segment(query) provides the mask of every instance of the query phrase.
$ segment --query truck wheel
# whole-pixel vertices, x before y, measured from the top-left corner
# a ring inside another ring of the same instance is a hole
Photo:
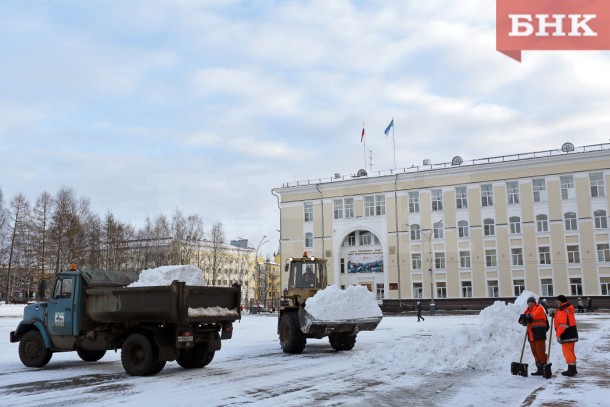
[[[291,354],[301,354],[306,344],[306,335],[301,331],[297,313],[295,312],[287,312],[280,318],[279,329],[280,342],[283,352]]]
[[[77,353],[80,358],[84,361],[89,362],[94,362],[99,360],[105,355],[106,351],[106,350],[99,351],[97,350],[93,350],[77,349]]]
[[[157,374],[162,371],[166,364],[166,361],[158,361],[154,367],[149,373],[148,375],[153,375]]]
[[[206,366],[211,363],[212,359],[213,360],[215,353],[215,351],[208,351],[208,353],[207,357],[203,366],[205,367]]]
[[[131,334],[123,343],[121,355],[121,360],[124,368],[127,373],[133,376],[147,376],[153,374],[154,371],[158,362],[151,343],[148,338],[144,335],[136,333],[137,334]]]
[[[355,346],[356,340],[356,334],[349,332],[333,332],[335,333],[330,333],[329,337],[329,341],[332,348],[337,351],[342,351],[351,350]]]
[[[24,335],[19,344],[19,358],[26,367],[43,367],[49,362],[52,356],[52,352],[46,348],[45,344],[39,331],[35,329],[29,331]]]
[[[207,360],[209,355],[208,346],[199,344],[193,348],[187,349],[182,349],[179,354],[176,360],[179,365],[184,368],[187,369],[201,368],[207,365],[211,360]],[[212,352],[212,359],[214,352]]]

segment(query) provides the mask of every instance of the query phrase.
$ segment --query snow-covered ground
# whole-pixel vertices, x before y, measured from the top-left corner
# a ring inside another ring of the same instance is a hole
[[[498,302],[477,316],[426,316],[425,322],[418,323],[415,316],[384,317],[376,331],[359,333],[355,349],[348,352],[333,352],[326,339],[310,340],[302,355],[282,354],[276,334],[277,318],[273,315],[245,315],[235,326],[233,339],[225,341],[210,365],[200,370],[185,370],[170,361],[160,374],[150,377],[131,377],[123,371],[119,353],[109,352],[100,362],[88,363],[81,361],[74,352],[56,354],[44,369],[25,368],[18,359],[18,344],[9,344],[9,333],[19,322],[23,306],[0,305],[0,406],[134,405],[269,406],[527,406],[559,405],[564,406],[607,406],[610,399],[609,381],[610,359],[610,314],[577,314],[581,339],[576,346],[579,375],[568,379],[557,373],[566,368],[558,343],[552,342],[551,359],[555,375],[550,380],[510,375],[510,363],[519,360],[524,330],[516,321],[522,306],[505,305]],[[526,348],[524,363],[534,366],[530,350]]]

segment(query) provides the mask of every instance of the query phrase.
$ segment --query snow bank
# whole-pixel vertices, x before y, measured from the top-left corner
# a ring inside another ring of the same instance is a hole
[[[406,368],[424,369],[430,372],[437,372],[453,369],[502,370],[509,371],[511,361],[518,363],[526,329],[517,322],[520,314],[525,310],[527,298],[531,296],[538,298],[536,294],[526,290],[512,303],[497,301],[480,312],[477,325],[432,333],[418,340],[393,348],[383,344],[378,345],[378,349],[364,356],[373,364],[390,364],[399,363]],[[561,351],[557,349],[551,353],[551,362],[561,360]],[[523,363],[531,363],[531,353],[527,344]],[[429,322],[423,322],[421,326],[425,334],[425,325]]]
[[[131,284],[127,287],[161,286],[170,284],[175,280],[184,282],[188,285],[199,286],[207,285],[204,279],[202,270],[192,265],[169,265],[151,269],[144,270],[140,273],[138,281]]]
[[[351,285],[344,290],[335,285],[331,285],[323,290],[319,291],[312,297],[306,300],[305,310],[317,320],[326,321],[330,321],[351,320],[361,318],[382,317],[382,312],[378,305],[374,294],[368,290],[365,286],[359,285]]]
[[[188,316],[191,317],[214,316],[240,316],[236,309],[229,309],[222,307],[212,307],[192,308],[188,307]]]

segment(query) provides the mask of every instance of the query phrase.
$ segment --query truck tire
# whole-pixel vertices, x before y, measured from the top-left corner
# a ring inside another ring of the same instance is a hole
[[[155,356],[155,353],[152,345],[149,339],[143,334],[136,333],[130,335],[124,342],[122,346],[121,358],[122,364],[126,372],[133,376],[146,376],[154,374],[157,366],[158,360]]]
[[[329,334],[329,341],[332,348],[337,351],[342,351],[351,350],[355,346],[356,340],[356,334],[349,332],[334,332]]]
[[[283,352],[291,354],[301,354],[306,344],[306,336],[301,330],[300,325],[298,320],[298,316],[296,312],[288,312],[281,316],[279,327],[279,332],[280,342]]]
[[[37,368],[45,366],[50,360],[52,356],[52,352],[48,349],[46,347],[39,331],[34,329],[25,333],[19,344],[19,356],[22,363],[27,367],[35,367]]]
[[[155,375],[162,371],[166,364],[166,361],[158,361],[154,367],[149,373],[149,375]]]
[[[94,362],[100,360],[105,355],[106,351],[106,350],[99,351],[97,350],[93,350],[77,349],[77,353],[80,358],[84,361],[89,362]]]
[[[211,362],[211,358],[208,362],[209,353],[207,344],[199,344],[194,347],[189,349],[182,349],[179,354],[176,360],[178,364],[182,367],[186,369],[190,369],[201,368],[205,366]],[[214,352],[211,352],[213,359]]]
[[[203,366],[205,367],[206,366],[211,363],[212,359],[213,360],[215,353],[215,351],[208,351],[208,353],[207,357]]]

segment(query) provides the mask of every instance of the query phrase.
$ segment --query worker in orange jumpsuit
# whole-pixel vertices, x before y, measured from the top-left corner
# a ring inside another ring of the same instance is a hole
[[[567,364],[568,364],[568,369],[562,372],[562,375],[571,377],[577,374],[576,363],[576,358],[574,350],[575,344],[578,340],[578,333],[576,323],[574,307],[569,303],[564,295],[558,295],[557,300],[558,310],[550,314],[554,317],[554,325],[556,332],[557,341],[562,345],[562,351]]]
[[[528,327],[527,331],[531,350],[534,357],[537,368],[536,372],[531,375],[542,376],[544,366],[547,362],[546,346],[547,318],[544,308],[538,303],[534,297],[529,297],[527,301],[528,307],[520,317],[518,321],[521,324]]]

